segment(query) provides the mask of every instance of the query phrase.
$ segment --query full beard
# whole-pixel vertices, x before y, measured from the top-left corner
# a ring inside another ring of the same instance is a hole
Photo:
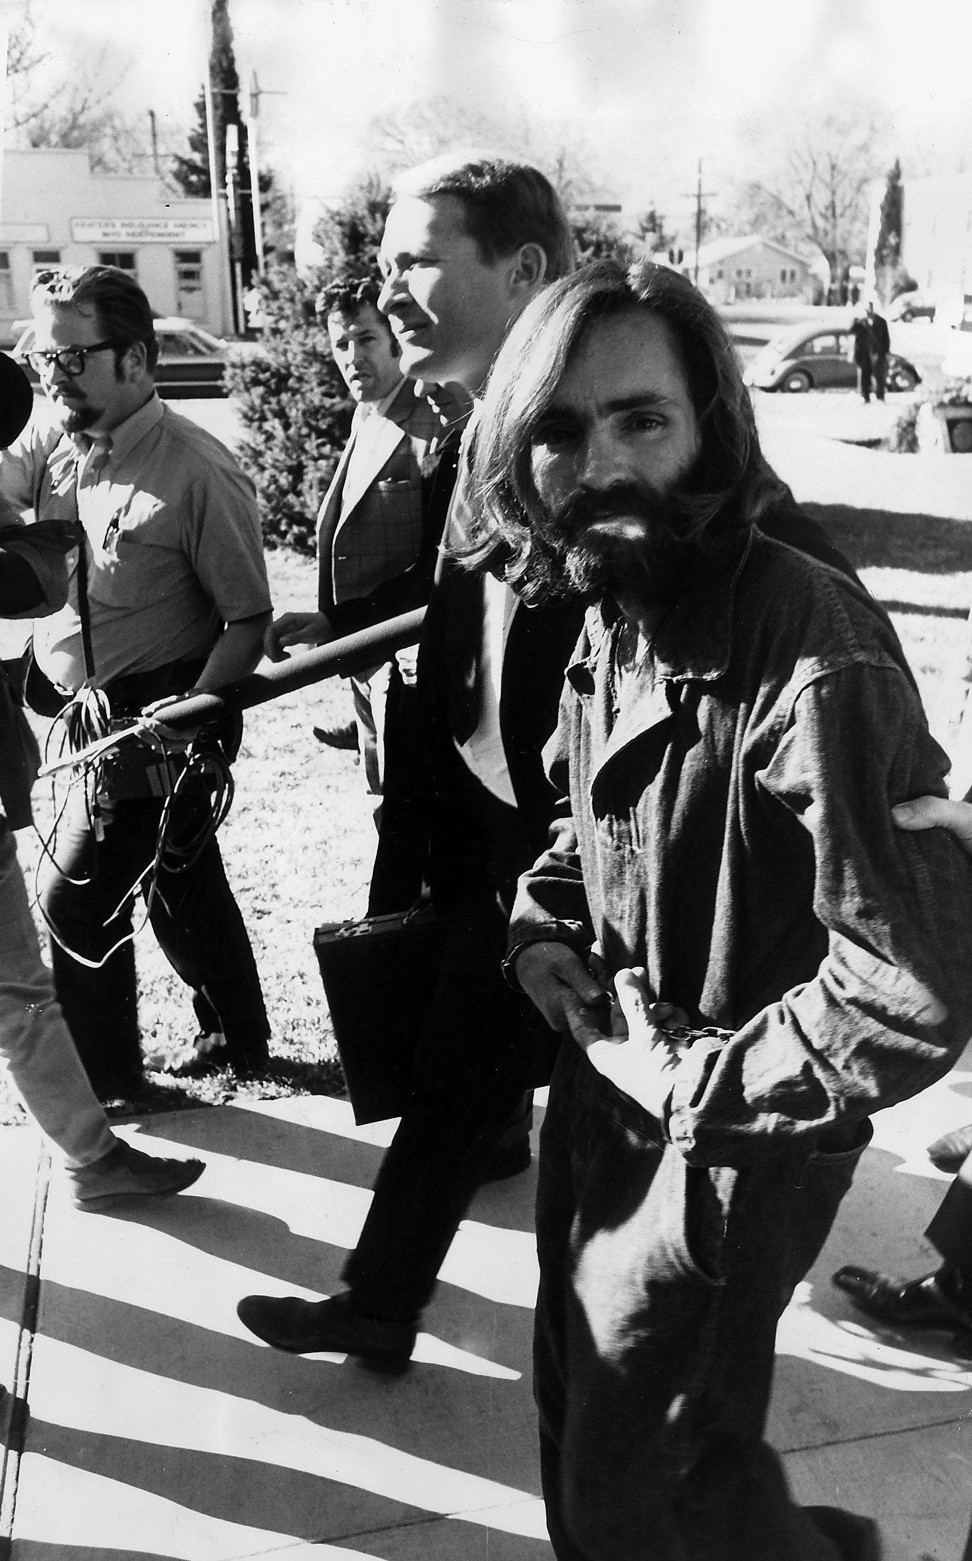
[[[545,510],[533,518],[530,552],[526,573],[533,602],[555,597],[592,603],[605,596],[632,597],[646,605],[664,605],[680,594],[700,562],[699,505],[686,481],[666,493],[636,483],[619,484],[596,494],[581,489],[555,511]]]

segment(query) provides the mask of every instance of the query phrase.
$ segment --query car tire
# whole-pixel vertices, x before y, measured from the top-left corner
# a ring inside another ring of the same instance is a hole
[[[780,388],[786,393],[805,393],[812,389],[812,381],[808,373],[802,370],[795,370],[785,376],[782,381]]]
[[[972,453],[972,420],[963,419],[949,423],[949,431],[951,450],[957,453]]]
[[[909,392],[915,389],[918,382],[917,376],[910,370],[902,367],[894,368],[888,375],[887,384],[890,390],[900,392]]]

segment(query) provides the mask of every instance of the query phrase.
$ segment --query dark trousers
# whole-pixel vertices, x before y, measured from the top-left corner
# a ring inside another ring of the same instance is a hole
[[[870,358],[863,360],[857,360],[857,368],[858,388],[864,402],[869,402],[872,384],[872,367]]]
[[[416,1318],[431,1296],[440,1267],[504,1129],[518,1110],[537,1065],[538,1028],[526,1002],[507,986],[500,972],[508,919],[496,902],[471,891],[466,904],[450,907],[441,968],[431,999],[417,1056],[414,1090],[376,1177],[371,1206],[355,1248],[345,1264],[344,1277],[361,1307],[385,1317]]]
[[[887,354],[872,354],[871,369],[876,397],[880,402],[885,399],[888,358]]]
[[[838,1561],[840,1553],[809,1510],[793,1505],[779,1458],[762,1439],[772,1380],[777,1322],[794,1288],[822,1247],[870,1132],[864,1123],[860,1142],[844,1153],[821,1155],[794,1148],[744,1169],[690,1166],[661,1136],[653,1118],[597,1074],[577,1047],[565,1040],[556,1064],[541,1140],[537,1230],[541,1276],[535,1332],[535,1387],[540,1417],[542,1482],[550,1537],[558,1561],[688,1561]]]
[[[155,855],[162,803],[156,799],[120,801],[102,805],[103,839],[96,840],[82,791],[76,787],[57,829],[56,868],[48,864],[40,900],[53,935],[52,950],[55,989],[79,1054],[96,1089],[141,1074],[134,954],[128,941],[96,969],[76,961],[66,950],[75,951],[95,965],[132,930],[136,883]],[[237,1056],[265,1046],[269,1029],[260,983],[245,926],[227,881],[215,838],[186,872],[159,871],[148,917],[158,942],[177,974],[191,988],[198,1021],[205,1030],[222,1029],[231,1054]],[[209,803],[206,794],[182,798],[173,813],[177,836],[186,839]]]
[[[969,1154],[960,1168],[926,1231],[927,1237],[946,1261],[972,1277],[972,1154]]]

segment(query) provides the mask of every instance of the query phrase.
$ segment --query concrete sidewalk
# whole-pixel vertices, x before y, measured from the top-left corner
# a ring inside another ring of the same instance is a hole
[[[32,1129],[6,1128],[0,1136],[4,1196],[0,1232],[0,1371],[17,1396],[7,1402],[13,1436],[4,1468],[2,1511],[14,1561],[241,1561],[245,1557],[371,1558],[375,1561],[544,1561],[550,1557],[540,1499],[528,1359],[536,1277],[532,1222],[533,1173],[482,1190],[455,1240],[409,1374],[385,1379],[340,1356],[288,1357],[254,1342],[234,1315],[238,1298],[251,1290],[312,1295],[338,1287],[343,1254],[354,1244],[389,1124],[358,1131],[345,1102],[307,1097],[143,1119],[122,1129],[133,1141],[205,1156],[207,1173],[187,1195],[124,1217],[72,1211]],[[972,1118],[972,1050],[948,1079],[918,1099],[877,1118],[875,1137],[826,1253],[782,1321],[772,1430],[801,1500],[839,1504],[879,1516],[889,1561],[957,1561],[972,1505],[972,1374],[944,1340],[870,1328],[828,1281],[833,1268],[850,1259],[916,1274],[935,1264],[920,1235],[947,1184],[921,1153],[929,1139]]]

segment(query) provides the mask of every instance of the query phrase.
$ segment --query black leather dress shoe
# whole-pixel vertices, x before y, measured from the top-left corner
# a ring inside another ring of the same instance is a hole
[[[963,1296],[959,1296],[948,1267],[907,1283],[896,1277],[849,1264],[833,1274],[833,1283],[851,1296],[857,1306],[879,1320],[907,1327],[957,1330],[972,1334],[972,1304]]]
[[[972,1150],[972,1123],[944,1135],[929,1145],[926,1151],[930,1160],[940,1170],[951,1173],[957,1173]]]
[[[359,747],[358,729],[356,723],[351,722],[341,726],[329,727],[312,726],[312,731],[315,738],[323,744],[338,749],[350,751],[357,751]]]
[[[405,1320],[380,1318],[360,1312],[354,1306],[350,1292],[343,1292],[317,1303],[291,1297],[247,1296],[238,1304],[237,1313],[244,1325],[259,1338],[275,1348],[292,1353],[338,1352],[358,1356],[372,1367],[388,1371],[401,1371],[407,1367],[417,1336],[416,1323]]]

